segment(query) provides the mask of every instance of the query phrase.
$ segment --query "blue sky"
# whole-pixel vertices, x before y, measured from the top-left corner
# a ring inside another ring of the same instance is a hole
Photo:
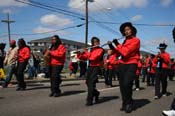
[[[172,55],[170,56],[175,57],[175,51],[172,36],[172,30],[175,24],[175,15],[174,17],[175,9],[175,0],[94,0],[94,2],[89,2],[89,21],[91,21],[89,24],[89,37],[88,41],[90,42],[91,37],[96,36],[101,39],[101,44],[103,44],[110,40],[114,38],[120,38],[121,36],[119,29],[120,24],[124,22],[128,21],[132,22],[137,29],[138,33],[137,34],[141,41],[141,49],[149,52],[156,53],[159,51],[155,48],[162,42],[165,42],[168,46],[167,51]],[[85,42],[85,25],[80,27],[76,27],[76,25],[83,24],[86,22],[78,17],[85,17],[84,16],[85,8],[85,4],[84,0],[32,0],[32,1],[69,11],[79,14],[77,17],[65,15],[60,13],[47,10],[35,7],[12,0],[0,0],[0,20],[6,19],[6,13],[9,12],[11,19],[17,21],[11,24],[11,38],[17,40],[22,37],[27,41],[38,39],[50,36],[57,34],[61,37],[67,39]],[[0,42],[5,42],[8,44],[7,28],[7,24],[0,22]],[[44,34],[39,34],[41,33],[55,30],[59,30],[61,31]],[[100,23],[99,22],[111,22],[117,24],[112,24]],[[29,0],[18,0],[26,2],[30,4]],[[69,28],[70,27],[75,27],[68,29],[62,30],[59,29]],[[145,24],[148,26],[140,25],[140,24]],[[167,25],[165,26],[159,26],[161,25]],[[98,23],[93,22],[98,21]],[[23,35],[28,34],[30,35]]]

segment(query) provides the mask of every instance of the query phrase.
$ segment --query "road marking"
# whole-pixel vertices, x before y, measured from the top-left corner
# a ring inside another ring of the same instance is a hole
[[[118,89],[120,87],[112,87],[110,88],[98,89],[99,92],[108,91],[109,90]],[[86,92],[80,93],[77,95],[82,95],[87,94],[87,90]]]

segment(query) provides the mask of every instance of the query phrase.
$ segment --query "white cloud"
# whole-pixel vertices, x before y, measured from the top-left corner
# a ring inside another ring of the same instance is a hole
[[[10,9],[5,9],[1,11],[3,12],[2,13],[6,14],[7,13],[11,14],[12,12],[12,10]]]
[[[60,16],[58,16],[54,14],[47,14],[49,15],[44,15],[46,16],[41,17],[40,22],[45,25],[50,26],[64,26],[69,25],[73,23],[72,20],[71,20],[67,18],[62,17],[62,15]]]
[[[172,55],[174,55],[174,43],[172,42],[173,41],[165,37],[157,37],[159,38],[154,38],[142,41],[141,42],[141,49],[145,50],[149,52],[157,54],[157,51],[158,53],[159,49],[156,48],[158,47],[160,43],[166,43],[168,46],[166,50],[168,52]]]
[[[89,11],[101,11],[103,9],[108,8],[112,8],[114,9],[119,8],[123,8],[138,7],[144,7],[148,4],[148,0],[94,0],[94,2],[90,3],[89,4]],[[68,5],[70,8],[78,10],[84,12],[85,6],[84,0],[70,0]]]
[[[161,0],[161,5],[166,7],[167,6],[168,6],[174,1],[172,0]]]
[[[4,7],[15,6],[19,7],[26,6],[26,4],[21,3],[14,0],[0,0],[0,7]],[[29,0],[24,0],[27,1]]]
[[[141,19],[142,19],[142,15],[137,15],[133,16],[130,20],[133,22],[137,21]]]
[[[52,34],[61,34],[66,35],[64,34],[69,34],[69,33],[63,30],[55,31],[56,29],[47,28],[39,26],[40,27],[38,27],[34,29],[33,28],[33,33],[39,33],[37,34],[41,33]]]

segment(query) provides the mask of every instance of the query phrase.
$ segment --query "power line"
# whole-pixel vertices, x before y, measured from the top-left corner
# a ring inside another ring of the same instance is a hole
[[[44,32],[38,33],[31,33],[17,34],[11,34],[14,35],[21,35],[25,36],[38,35],[51,33],[60,31],[69,29],[83,26],[84,25],[86,24],[84,22],[83,24],[75,25],[77,26],[72,26],[64,28],[51,31]],[[3,36],[5,36],[4,34]]]
[[[84,17],[74,15],[74,14],[67,13],[59,11],[58,12],[58,8],[56,11],[55,7],[53,10],[53,8],[49,8],[42,5],[34,4],[29,2],[17,0],[14,1],[18,2],[29,5],[39,8],[47,10],[54,12],[55,12],[69,16],[78,18],[79,19],[84,20]]]
[[[51,6],[41,3],[31,0],[29,0],[30,2],[31,3],[43,6],[54,9],[64,12],[72,14],[79,16],[86,17],[82,15],[74,12],[62,9],[55,7]],[[83,20],[84,20],[84,19],[83,18]]]

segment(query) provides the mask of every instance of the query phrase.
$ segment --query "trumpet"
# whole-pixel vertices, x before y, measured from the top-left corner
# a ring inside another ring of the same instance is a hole
[[[104,44],[100,46],[101,45],[86,47],[88,48],[83,48],[75,50],[73,51],[75,52],[71,52],[75,54],[76,54],[80,52],[84,51],[84,49],[88,49],[86,50],[91,49],[97,47],[103,47],[109,44],[108,43],[108,42]],[[116,39],[119,40],[120,40],[124,38],[124,36],[121,37]]]

